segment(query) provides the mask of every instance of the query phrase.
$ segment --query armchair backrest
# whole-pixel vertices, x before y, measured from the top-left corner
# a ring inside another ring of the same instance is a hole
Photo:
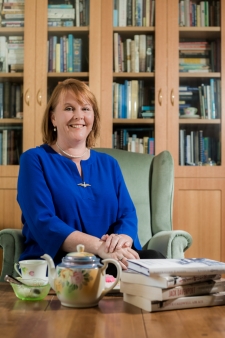
[[[123,173],[126,184],[137,211],[138,221],[138,232],[140,241],[143,249],[152,236],[163,230],[172,230],[172,215],[173,199],[174,177],[174,169],[172,156],[168,151],[164,151],[155,156],[145,154],[133,153],[117,149],[101,148],[94,149],[97,151],[106,153],[114,157],[118,162]]]

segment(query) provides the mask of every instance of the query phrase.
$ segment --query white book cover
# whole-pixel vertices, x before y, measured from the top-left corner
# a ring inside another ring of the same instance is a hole
[[[138,73],[140,69],[139,63],[139,59],[140,55],[139,56],[140,51],[139,47],[140,48],[139,42],[140,36],[136,34],[137,35],[134,35],[135,51],[135,59],[134,68],[135,66],[134,71],[136,73]]]
[[[162,288],[166,289],[181,285],[193,284],[199,282],[204,282],[204,281],[220,279],[221,275],[220,274],[212,275],[183,276],[183,277],[179,276],[175,276],[157,275],[147,276],[137,272],[132,271],[128,269],[129,270],[123,270],[121,274],[121,281],[129,283],[135,283],[143,285],[147,285],[155,287]]]
[[[145,34],[141,34],[139,38],[139,68],[140,72],[145,72],[146,68],[146,36]]]
[[[223,262],[213,260],[205,258],[186,258],[182,259],[127,259],[129,269],[142,273],[148,276],[155,274],[160,275],[164,274],[167,275],[178,275],[183,276],[200,275],[207,274],[211,275],[216,274],[221,274],[225,273],[225,263]]]
[[[129,283],[121,281],[120,286],[120,292],[132,295],[146,298],[152,301],[160,301],[177,298],[190,296],[211,294],[220,292],[225,291],[225,279],[221,279],[219,280],[213,280],[192,284],[191,284],[164,289],[162,288],[134,283]]]
[[[151,3],[150,5],[150,0],[146,0],[146,15],[145,26],[148,27],[150,26],[150,7]]]
[[[225,292],[218,293],[207,295],[192,296],[188,297],[183,297],[162,301],[152,301],[148,299],[143,297],[135,296],[124,293],[123,296],[123,300],[128,303],[138,307],[146,311],[150,312],[154,312],[170,310],[183,309],[194,308],[198,308],[210,306],[219,306],[225,304]]]
[[[119,18],[118,16],[119,27],[126,27],[127,25],[127,0],[119,0]]]

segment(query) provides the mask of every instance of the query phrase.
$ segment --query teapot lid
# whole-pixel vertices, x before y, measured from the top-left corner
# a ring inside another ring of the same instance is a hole
[[[71,266],[81,265],[85,265],[86,268],[91,267],[95,267],[96,265],[99,266],[97,267],[102,266],[99,262],[101,260],[94,255],[95,254],[89,253],[84,251],[84,245],[80,244],[78,245],[77,246],[77,252],[72,252],[67,254],[62,260],[63,264],[67,265],[65,266],[73,265]],[[86,266],[89,265],[91,266]]]

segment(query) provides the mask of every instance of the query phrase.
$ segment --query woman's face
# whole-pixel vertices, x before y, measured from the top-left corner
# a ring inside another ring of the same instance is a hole
[[[94,112],[92,107],[89,102],[85,101],[81,104],[77,101],[75,96],[72,92],[62,93],[58,103],[55,109],[52,113],[51,118],[52,123],[57,129],[57,140],[61,146],[66,148],[75,146],[79,143],[82,144],[86,144],[86,139],[90,132],[91,132],[94,120]]]

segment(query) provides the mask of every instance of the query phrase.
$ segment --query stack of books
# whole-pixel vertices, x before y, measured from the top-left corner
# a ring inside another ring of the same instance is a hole
[[[178,309],[225,305],[225,279],[221,278],[221,274],[225,273],[225,263],[207,259],[194,259],[150,259],[128,260],[128,270],[122,272],[120,287],[120,292],[122,292],[124,301],[149,312],[153,312]]]
[[[1,16],[2,20],[1,21],[1,26],[4,27],[23,27],[24,25],[24,0],[17,1],[13,0],[10,2],[4,1],[2,5]]]

